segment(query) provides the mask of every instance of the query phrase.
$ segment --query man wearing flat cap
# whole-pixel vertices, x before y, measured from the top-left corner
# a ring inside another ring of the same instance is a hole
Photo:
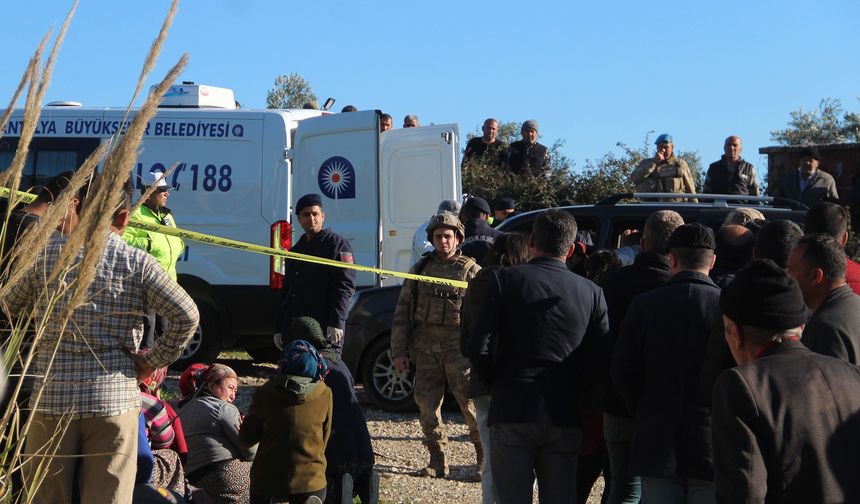
[[[658,136],[655,142],[657,149],[654,157],[642,160],[630,175],[631,181],[635,186],[636,192],[683,193],[695,194],[696,190],[690,169],[685,161],[674,155],[674,145],[672,135],[665,133]]]
[[[801,290],[789,274],[770,260],[757,260],[739,271],[720,297],[726,341],[738,365],[726,371],[717,379],[713,393],[713,433],[716,497],[719,503],[753,503],[770,502],[790,503],[858,502],[860,495],[860,407],[860,368],[831,357],[815,354],[798,341],[808,314]]]
[[[806,147],[800,153],[800,163],[797,170],[789,172],[782,178],[776,195],[796,200],[810,207],[822,201],[836,202],[839,198],[835,180],[830,174],[819,169],[821,157],[817,147]]]
[[[477,196],[470,196],[463,205],[460,214],[460,219],[465,229],[465,238],[461,246],[463,254],[474,259],[481,267],[485,266],[484,260],[494,243],[496,238],[503,233],[493,228],[488,224],[488,219],[491,212],[490,206],[485,199]]]
[[[527,120],[522,125],[521,129],[522,139],[511,143],[504,157],[503,167],[518,175],[523,174],[529,174],[535,177],[544,177],[549,169],[549,153],[545,146],[537,142],[538,136],[538,123],[534,120]]]
[[[636,417],[629,462],[629,474],[641,477],[643,501],[663,503],[686,502],[713,502],[714,493],[709,401],[704,397],[700,379],[709,335],[720,319],[719,300],[720,290],[707,275],[714,262],[715,237],[711,229],[698,223],[680,225],[670,236],[667,245],[672,277],[663,285],[636,297],[630,305],[620,328],[610,367],[610,375],[628,409]]]
[[[354,270],[295,260],[286,260],[281,306],[276,324],[276,346],[282,334],[286,334],[294,317],[311,316],[326,330],[326,336],[333,342],[335,350],[341,352],[344,327],[350,301],[355,289],[354,282],[355,274]],[[328,228],[324,228],[325,215],[321,195],[312,193],[303,196],[296,202],[295,211],[304,233],[298,241],[290,250],[294,252],[349,263],[354,263],[352,248],[348,241]]]

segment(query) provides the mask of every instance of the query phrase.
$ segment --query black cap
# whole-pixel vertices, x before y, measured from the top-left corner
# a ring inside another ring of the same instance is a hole
[[[714,234],[712,229],[699,223],[688,223],[680,226],[672,233],[667,242],[667,249],[679,248],[698,249],[707,249],[714,250],[716,247]]]
[[[765,329],[784,330],[796,328],[808,321],[809,313],[798,284],[785,270],[769,259],[758,259],[738,271],[733,280],[721,292],[720,305],[724,314],[736,323]]]
[[[515,201],[513,198],[505,197],[501,197],[496,200],[494,209],[498,211],[501,210],[510,210],[515,209]]]
[[[476,196],[471,196],[465,201],[464,207],[469,207],[474,208],[484,213],[488,214],[493,213],[489,205],[486,200],[480,197]]]
[[[320,206],[322,209],[322,203],[321,196],[315,193],[311,193],[303,196],[298,200],[296,204],[295,213],[298,214],[305,208],[311,206]]]
[[[800,158],[808,157],[816,160],[820,162],[821,158],[820,154],[817,148],[813,146],[804,148],[800,152]]]

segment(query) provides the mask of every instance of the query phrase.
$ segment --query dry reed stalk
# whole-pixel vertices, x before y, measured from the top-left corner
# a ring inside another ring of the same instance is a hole
[[[44,311],[42,319],[36,322],[37,333],[34,342],[36,347],[42,338],[48,319],[60,322],[56,339],[51,348],[40,348],[39,352],[48,352],[49,361],[43,375],[49,380],[54,359],[67,330],[68,323],[75,324],[71,318],[72,310],[85,300],[105,246],[113,215],[119,204],[123,184],[128,182],[132,167],[136,161],[138,149],[147,125],[157,112],[157,107],[166,91],[187,63],[188,55],[183,55],[147,99],[114,149],[109,152],[101,173],[95,177],[76,228],[69,236],[61,254],[61,262],[67,264],[66,269],[52,272],[54,290],[42,294],[43,298],[48,300],[48,306]],[[142,88],[144,79],[154,66],[179,2],[174,0],[164,24],[145,61],[135,96]],[[46,88],[38,85],[38,91],[34,93],[37,81],[33,77],[28,95],[28,110],[39,109],[35,106],[39,92]],[[22,459],[22,445],[18,443],[11,459],[12,463]],[[34,417],[32,410],[21,431],[22,438],[29,430]],[[74,282],[68,283],[63,278],[73,269],[77,269],[77,277]],[[70,300],[61,313],[55,313],[59,299]],[[31,405],[38,405],[43,389],[39,388],[31,399]],[[83,249],[81,260],[76,264],[72,263]],[[112,145],[116,139],[112,138],[106,145]],[[29,495],[22,497],[29,502]],[[47,84],[48,80],[38,81]]]
[[[15,153],[13,160],[9,166],[4,172],[0,173],[0,185],[8,187],[11,189],[17,189],[20,182],[20,175],[24,168],[29,150],[29,145],[35,130],[40,112],[35,105],[35,101],[37,94],[38,69],[29,76],[28,89],[25,100],[22,130]],[[15,203],[13,199],[15,195],[10,195],[9,201],[9,209],[13,208]]]
[[[152,44],[145,60],[139,76],[138,82],[125,115],[120,123],[125,125],[129,113],[141,91],[148,76],[154,68],[158,60],[160,53],[178,9],[179,0],[173,0],[167,14],[156,38]]]
[[[56,38],[43,70],[34,74],[34,78],[31,82],[31,87],[28,91],[27,101],[21,138],[8,175],[1,185],[5,185],[11,189],[16,189],[20,184],[20,179],[29,149],[29,145],[32,139],[39,118],[44,97],[51,79],[56,60],[75,12],[79,0],[75,0],[72,7],[66,17],[59,33]],[[16,195],[12,194],[9,199],[9,208],[13,207],[21,200]]]
[[[29,60],[28,65],[23,73],[22,78],[3,116],[0,120],[0,138],[2,138],[5,127],[9,120],[24,88],[31,79],[36,70],[39,61],[49,38],[50,30],[43,37],[33,57]],[[0,185],[4,185],[1,181]]]
[[[3,117],[0,121],[0,138],[2,138],[5,127],[14,111],[14,107],[18,100],[23,89],[28,82],[32,82],[37,71],[38,62],[46,45],[50,32],[47,32],[43,38],[35,54],[31,58],[11,101],[5,112]],[[4,257],[9,252],[4,249],[7,230],[5,224],[0,231],[0,257]],[[0,186],[4,186],[11,172],[8,165],[0,175]],[[6,209],[3,221],[4,224],[9,221],[14,205],[9,202]]]
[[[118,208],[123,185],[128,183],[133,166],[137,159],[137,148],[143,137],[147,123],[154,117],[163,96],[187,64],[188,57],[185,53],[149,96],[130,124],[126,132],[106,160],[101,174],[95,181],[96,196],[88,199],[75,232],[71,234],[60,256],[62,262],[64,255],[69,255],[73,258],[86,241],[86,245],[80,264],[80,273],[75,283],[68,309],[68,315],[85,300],[89,285],[95,277],[95,269],[104,248],[114,212]]]
[[[15,442],[15,447],[7,461],[8,450],[4,451],[0,466],[6,470],[5,477],[0,483],[0,488],[4,494],[10,489],[12,482],[9,476],[12,466],[19,466],[27,461],[19,462],[22,458],[22,452],[26,435],[30,428],[43,392],[41,388],[35,392],[35,398],[31,395],[30,405],[31,409],[29,415],[18,433],[17,437],[11,437],[15,432],[11,425],[7,423],[3,430],[3,446],[8,447],[9,443]],[[47,304],[48,308],[34,325],[36,329],[33,335],[32,345],[24,367],[28,369],[35,354],[36,347],[40,344],[49,320],[53,315],[56,302],[64,296],[68,288],[64,282],[59,282],[60,287],[54,291],[49,291],[46,284],[42,295],[48,298]],[[44,376],[48,376],[62,337],[59,336],[51,349],[51,356]],[[18,337],[24,337],[36,311],[31,310],[23,327],[19,329]],[[17,409],[17,394],[20,390],[20,383],[15,394],[11,396],[9,409]],[[40,483],[43,477],[41,476],[33,479],[33,484],[36,488]],[[41,470],[44,461],[40,461],[37,470]],[[3,418],[10,416],[8,409]],[[24,502],[31,502],[27,498]]]
[[[36,223],[28,228],[19,239],[19,245],[14,248],[8,259],[10,264],[32,264],[71,206],[73,199],[77,198],[79,191],[85,184],[89,184],[96,167],[104,156],[108,147],[108,143],[103,143],[86,159],[79,169],[73,173],[68,186],[50,206],[43,217]],[[0,300],[4,299],[7,294],[14,288],[27,272],[27,268],[11,268],[6,272],[7,276],[0,285]],[[61,264],[57,271],[65,270],[70,264]]]

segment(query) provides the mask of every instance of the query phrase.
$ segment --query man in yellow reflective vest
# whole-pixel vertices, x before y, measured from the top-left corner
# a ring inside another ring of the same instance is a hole
[[[144,250],[151,254],[173,279],[177,280],[176,263],[184,250],[184,244],[180,238],[135,228],[128,226],[123,233],[123,240],[131,246]],[[176,224],[170,209],[166,207],[170,192],[173,188],[166,182],[162,172],[157,171],[144,174],[142,193],[156,182],[156,189],[143,204],[139,206],[132,215],[133,220],[176,228]],[[164,319],[153,313],[149,313],[145,325],[144,340],[140,347],[151,347],[156,337],[164,332]]]

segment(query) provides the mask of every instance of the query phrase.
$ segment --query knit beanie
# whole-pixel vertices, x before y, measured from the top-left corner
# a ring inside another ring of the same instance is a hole
[[[736,323],[765,329],[784,330],[795,328],[808,321],[809,313],[798,284],[786,271],[779,267],[771,259],[758,259],[738,271],[733,280],[721,291],[720,304],[723,314]]]
[[[318,321],[311,317],[297,317],[292,320],[288,329],[285,342],[288,343],[293,340],[304,340],[312,344],[317,351],[324,357],[330,361],[339,361],[340,357],[334,347],[334,342],[327,338]]]

